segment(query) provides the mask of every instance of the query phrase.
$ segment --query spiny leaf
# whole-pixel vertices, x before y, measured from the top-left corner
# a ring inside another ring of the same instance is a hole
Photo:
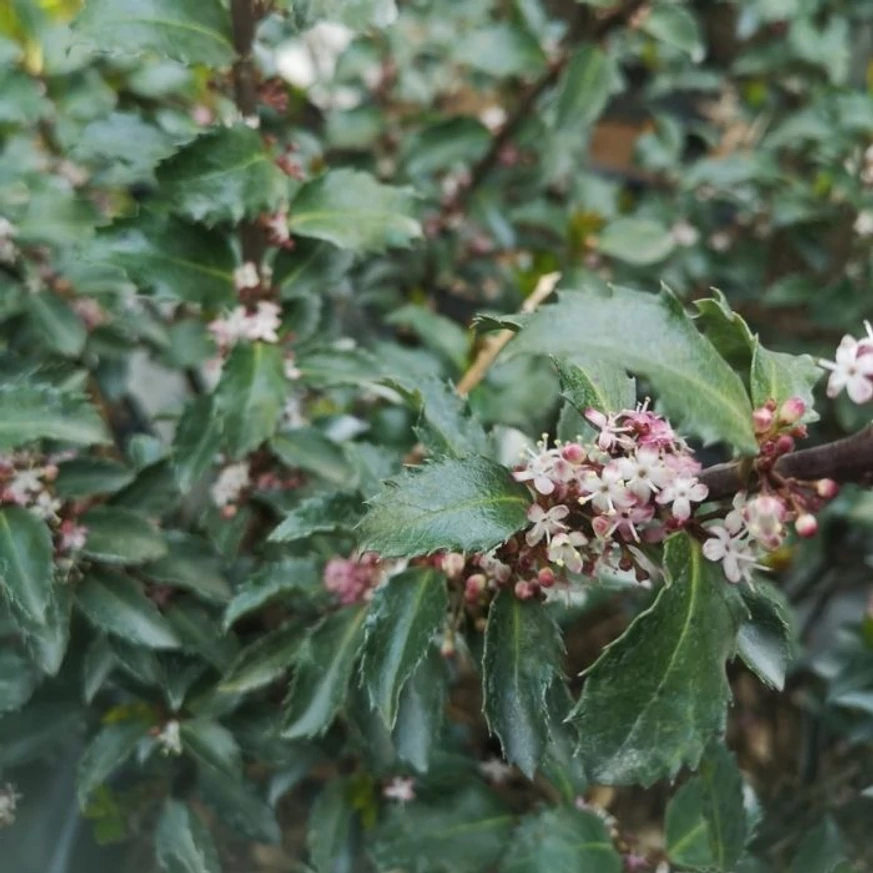
[[[391,578],[375,592],[366,621],[361,670],[362,681],[367,689],[371,703],[381,714],[387,726],[392,729],[397,718],[400,694],[406,682],[426,654],[445,619],[448,608],[448,595],[443,575],[432,568],[412,568]]]
[[[364,505],[359,497],[340,492],[316,495],[303,501],[286,515],[282,522],[269,536],[270,541],[289,542],[307,538],[317,533],[328,533],[351,530],[360,519]]]
[[[104,783],[114,770],[121,766],[133,752],[138,743],[147,735],[149,727],[147,722],[138,720],[107,725],[97,734],[83,753],[78,766],[78,793],[80,805],[84,806],[94,790]]]
[[[529,778],[533,778],[549,738],[549,726],[545,711],[547,693],[560,674],[563,645],[559,629],[539,601],[520,601],[509,588],[499,592],[489,609],[483,660],[484,711],[491,730],[499,737],[507,760],[517,765]]]
[[[745,588],[740,592],[749,615],[739,629],[737,644],[738,653],[744,662],[762,681],[779,690],[783,689],[787,670],[795,653],[795,640],[791,620],[790,607],[781,591],[771,584],[758,579],[754,588]]]
[[[571,715],[580,734],[579,752],[590,780],[603,784],[651,784],[659,779],[672,778],[683,765],[695,768],[709,740],[724,729],[730,691],[725,674],[725,661],[733,654],[737,624],[721,587],[727,584],[717,566],[703,560],[699,546],[683,533],[669,539],[665,552],[665,570],[669,579],[651,607],[638,616],[622,636],[608,646],[590,669],[579,702]],[[627,682],[616,682],[615,676],[633,677]]]
[[[157,528],[136,512],[116,507],[94,507],[82,517],[82,523],[87,529],[87,536],[83,551],[86,556],[105,563],[133,565],[161,559],[168,551],[167,545]]]
[[[677,299],[664,289],[658,296],[615,286],[611,288],[592,282],[580,290],[561,293],[557,303],[545,306],[531,316],[503,319],[503,324],[523,326],[521,333],[507,348],[508,355],[539,354],[546,350],[554,355],[573,357],[583,365],[592,363],[627,369],[650,380],[666,412],[676,424],[698,435],[706,442],[726,441],[745,454],[758,451],[751,420],[752,408],[740,378],[717,353],[709,341],[699,333]]]
[[[305,632],[299,623],[293,621],[261,636],[240,652],[235,660],[230,666],[219,687],[222,692],[238,694],[249,692],[268,685],[280,677],[295,665],[298,652],[305,638]]]
[[[27,622],[40,626],[45,623],[52,592],[53,566],[53,549],[51,535],[45,523],[27,509],[12,506],[0,509],[0,583],[4,596],[16,610],[20,610]]]
[[[155,849],[158,862],[166,873],[222,873],[217,850],[208,829],[187,805],[177,800],[168,799],[165,804],[155,832]]]
[[[402,689],[399,700],[396,720],[392,734],[392,740],[399,758],[407,762],[419,772],[424,773],[428,771],[434,748],[437,744],[444,719],[445,700],[448,694],[448,679],[445,661],[435,646],[416,668]]]
[[[526,524],[526,514],[530,501],[528,490],[514,481],[507,469],[483,457],[471,456],[461,459],[442,459],[405,472],[395,479],[387,482],[380,493],[372,499],[369,511],[359,526],[360,547],[390,557],[415,556],[443,549],[472,552],[485,551],[502,542]]]

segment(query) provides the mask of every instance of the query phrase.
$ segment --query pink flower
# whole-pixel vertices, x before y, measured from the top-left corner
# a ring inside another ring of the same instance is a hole
[[[708,529],[708,533],[712,536],[703,544],[702,550],[705,557],[709,560],[715,562],[721,562],[727,579],[734,584],[743,581],[751,582],[751,570],[757,566],[755,558],[747,542],[740,538],[732,536],[730,532],[723,526],[715,526]]]
[[[396,777],[383,787],[383,795],[385,798],[403,803],[409,802],[415,799],[414,782],[413,778],[401,777]]]
[[[84,526],[78,525],[72,520],[68,519],[62,522],[60,526],[60,550],[65,552],[78,551],[84,547],[87,540],[88,529]]]
[[[771,551],[779,547],[784,538],[784,532],[783,523],[787,515],[787,508],[783,502],[775,496],[762,494],[747,502],[743,510],[743,516],[747,530],[751,537],[765,548]]]
[[[671,505],[672,516],[681,521],[685,521],[690,517],[692,509],[691,502],[698,503],[704,500],[708,494],[708,487],[693,477],[679,475],[666,485],[656,499],[657,503],[663,505]]]
[[[528,509],[527,518],[533,524],[524,537],[528,545],[533,547],[543,539],[550,540],[552,535],[566,530],[567,526],[562,523],[562,519],[566,518],[570,511],[566,505],[558,505],[546,510],[539,504],[535,503]]]
[[[580,504],[589,502],[599,511],[605,513],[614,513],[617,507],[625,507],[630,505],[635,501],[623,480],[620,466],[616,463],[610,463],[605,466],[599,475],[591,471],[584,474],[580,482],[580,489],[589,496],[580,499]]]
[[[664,464],[657,449],[651,447],[641,446],[632,456],[620,459],[618,463],[619,469],[626,482],[629,491],[641,501],[648,501],[653,491],[659,491],[672,477],[672,473]]]

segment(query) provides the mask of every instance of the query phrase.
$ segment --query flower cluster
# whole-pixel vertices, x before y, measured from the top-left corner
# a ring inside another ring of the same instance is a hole
[[[0,503],[17,505],[27,508],[44,520],[52,520],[57,519],[62,502],[54,496],[51,486],[58,474],[58,466],[51,461],[44,463],[39,459],[23,452],[0,457]]]
[[[836,351],[834,361],[820,360],[819,365],[830,371],[827,389],[828,396],[834,398],[845,389],[852,402],[859,404],[865,403],[873,399],[873,328],[869,322],[864,322],[867,336],[859,340],[849,335],[844,336]]]
[[[548,448],[544,438],[513,474],[516,480],[527,484],[536,500],[528,510],[528,528],[491,554],[474,557],[465,583],[465,597],[472,604],[486,592],[514,580],[515,594],[525,600],[566,579],[566,573],[594,576],[601,569],[633,571],[638,581],[645,581],[657,572],[645,553],[646,545],[659,542],[688,523],[694,506],[707,498],[707,488],[695,477],[701,468],[686,444],[664,418],[651,411],[647,404],[610,415],[592,409],[586,410],[586,418],[598,432],[594,442],[584,445],[579,441]]]
[[[366,553],[348,558],[334,557],[327,561],[323,573],[323,582],[326,589],[335,595],[342,605],[348,605],[368,600],[373,590],[381,581],[385,568],[376,553]]]
[[[213,320],[208,326],[220,349],[224,352],[241,339],[271,343],[278,343],[278,333],[281,327],[281,308],[278,304],[268,301],[259,301],[252,310],[241,305],[231,311],[227,316]]]

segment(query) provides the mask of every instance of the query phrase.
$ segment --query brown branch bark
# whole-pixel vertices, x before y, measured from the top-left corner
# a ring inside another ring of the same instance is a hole
[[[548,70],[525,91],[513,112],[494,136],[487,151],[471,169],[469,184],[459,193],[456,205],[463,207],[499,163],[501,152],[515,137],[543,94],[556,84],[572,57],[574,47],[581,41],[601,42],[646,6],[649,0],[627,0],[616,9],[600,17],[592,15],[583,17],[581,26],[570,28],[560,55],[550,66]]]
[[[258,106],[258,90],[257,71],[253,62],[252,50],[259,14],[256,4],[257,0],[231,0],[231,11],[234,45],[238,56],[233,68],[233,80],[236,105],[244,119],[256,117]],[[263,229],[253,222],[244,222],[240,227],[240,240],[244,262],[251,262],[260,267],[266,247],[266,235]]]
[[[781,476],[803,480],[832,479],[841,483],[869,484],[873,479],[873,424],[856,434],[837,441],[784,455],[776,464],[775,469]],[[741,461],[713,466],[701,472],[699,478],[709,489],[709,499],[725,499],[747,486]]]

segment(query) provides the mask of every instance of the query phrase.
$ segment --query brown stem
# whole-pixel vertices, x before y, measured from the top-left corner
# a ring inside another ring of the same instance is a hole
[[[600,42],[647,5],[648,0],[628,0],[617,9],[599,18],[583,19],[585,23],[579,28],[571,28],[567,35],[562,52],[545,73],[529,87],[512,113],[494,136],[487,151],[471,168],[470,181],[460,193],[455,205],[463,207],[499,163],[501,152],[514,138],[529,116],[542,95],[557,82],[573,56],[573,49],[579,40]]]
[[[258,109],[258,78],[252,55],[252,49],[259,16],[256,6],[256,0],[231,0],[231,9],[234,44],[238,56],[233,68],[233,79],[236,105],[244,119],[256,118]],[[266,247],[266,232],[254,222],[244,222],[240,227],[240,238],[244,262],[251,262],[260,267]]]
[[[784,455],[775,465],[775,469],[781,476],[807,481],[827,478],[842,483],[851,482],[865,484],[873,480],[873,424],[858,433],[834,442]],[[703,471],[698,478],[709,488],[709,499],[721,499],[729,497],[746,487],[747,482],[742,469],[742,461],[713,466]]]

